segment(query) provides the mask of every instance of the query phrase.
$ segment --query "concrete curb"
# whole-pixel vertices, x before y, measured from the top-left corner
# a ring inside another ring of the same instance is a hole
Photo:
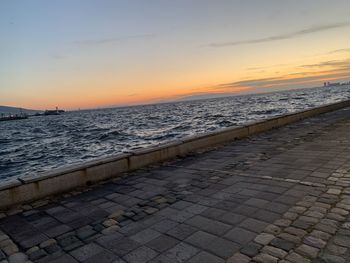
[[[135,170],[148,165],[165,161],[179,156],[183,156],[191,152],[201,149],[229,142],[286,125],[303,119],[350,106],[350,100],[344,101],[315,108],[272,118],[238,127],[227,128],[208,133],[190,137],[184,139],[150,148],[134,151],[129,154],[119,154],[115,156],[92,161],[77,165],[62,168],[38,175],[26,176],[15,179],[4,180],[0,182],[0,209],[5,209],[14,205],[36,200],[47,196],[66,192],[84,186],[115,177],[125,172]]]

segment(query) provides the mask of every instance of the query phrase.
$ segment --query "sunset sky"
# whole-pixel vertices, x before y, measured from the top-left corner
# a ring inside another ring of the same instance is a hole
[[[350,81],[350,0],[344,0],[174,0],[62,0],[58,1],[36,0],[1,0],[0,8],[0,105],[15,106],[38,109],[58,107],[68,109],[87,108],[156,102],[176,99],[185,96],[213,93],[261,92],[303,87],[320,86],[325,81]]]

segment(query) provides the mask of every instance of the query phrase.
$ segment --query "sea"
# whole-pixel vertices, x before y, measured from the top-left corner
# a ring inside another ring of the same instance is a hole
[[[270,93],[244,95],[210,99],[125,107],[103,109],[72,111],[56,116],[37,116],[22,120],[0,122],[0,180],[28,175],[36,175],[49,170],[117,154],[129,152],[133,150],[153,146],[197,134],[201,134],[227,127],[236,127],[252,121],[257,121],[348,99],[350,98],[350,85],[345,86],[312,88]]]

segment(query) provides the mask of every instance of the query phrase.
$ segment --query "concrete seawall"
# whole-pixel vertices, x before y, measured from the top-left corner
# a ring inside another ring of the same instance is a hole
[[[350,99],[342,102],[327,105],[307,110],[289,114],[249,124],[239,127],[227,128],[204,134],[187,138],[155,147],[134,151],[128,154],[122,154],[106,158],[77,165],[54,170],[47,173],[7,180],[0,182],[0,209],[4,209],[14,205],[36,200],[44,197],[69,191],[76,188],[88,185],[111,178],[115,177],[125,172],[131,171],[152,164],[175,158],[177,156],[183,156],[191,152],[201,149],[221,144],[253,135],[286,125],[303,119],[350,106]]]

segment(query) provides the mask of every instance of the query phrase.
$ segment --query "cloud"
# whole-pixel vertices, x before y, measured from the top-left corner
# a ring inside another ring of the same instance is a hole
[[[293,72],[293,73],[266,78],[248,79],[240,81],[233,82],[220,84],[214,87],[214,90],[222,92],[233,92],[238,91],[243,88],[254,91],[256,90],[273,87],[277,87],[283,90],[288,87],[294,86],[298,86],[310,84],[315,85],[320,85],[325,81],[329,80],[333,80],[350,79],[350,59],[346,59],[344,60],[325,61],[317,64],[305,65],[300,66],[303,68],[308,68],[332,66],[333,68],[329,69],[327,68],[317,71],[312,70],[308,72],[303,71],[299,72]]]
[[[300,67],[305,68],[325,67],[337,67],[338,69],[345,68],[350,68],[350,59],[346,60],[336,60],[326,61],[314,64],[301,65]]]
[[[133,35],[110,38],[94,39],[87,40],[83,40],[75,41],[74,43],[78,45],[85,46],[92,46],[101,45],[116,44],[123,43],[123,42],[131,40],[150,39],[154,38],[157,35],[151,34],[142,34],[138,35]]]
[[[334,50],[328,53],[329,54],[341,53],[345,53],[350,52],[350,48],[343,48],[345,49],[340,49]]]
[[[254,44],[283,40],[290,39],[302,36],[325,31],[349,26],[350,22],[342,22],[344,23],[339,23],[324,25],[317,26],[305,29],[304,29],[294,32],[278,35],[254,39],[236,41],[210,43],[209,46],[215,48],[233,46],[243,45]]]

